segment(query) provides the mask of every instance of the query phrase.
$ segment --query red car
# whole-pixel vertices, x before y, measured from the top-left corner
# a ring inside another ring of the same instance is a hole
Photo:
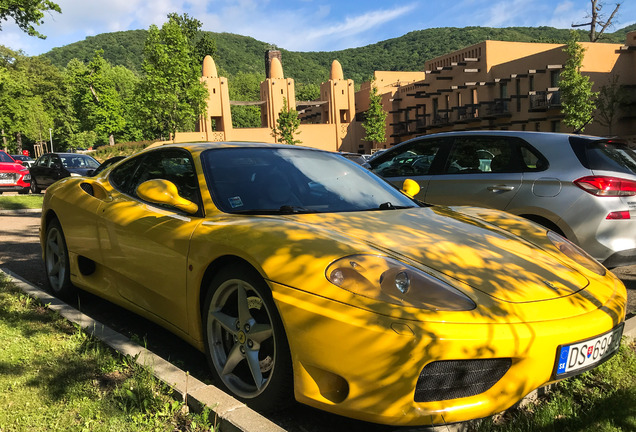
[[[18,162],[5,152],[0,150],[0,195],[4,192],[17,192],[21,194],[28,194],[30,189],[30,176],[29,169]]]

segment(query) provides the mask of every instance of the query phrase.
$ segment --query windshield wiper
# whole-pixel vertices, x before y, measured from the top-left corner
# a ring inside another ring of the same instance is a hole
[[[236,214],[257,215],[265,215],[288,214],[313,213],[316,211],[298,206],[284,205],[277,209],[253,209],[249,210],[237,211],[231,212]]]
[[[378,210],[394,210],[412,208],[415,206],[396,206],[394,205],[390,202],[386,202],[381,204],[380,205],[377,209]]]
[[[303,207],[297,206],[288,205],[284,205],[279,208],[279,212],[282,214],[303,213],[313,213],[314,211]]]

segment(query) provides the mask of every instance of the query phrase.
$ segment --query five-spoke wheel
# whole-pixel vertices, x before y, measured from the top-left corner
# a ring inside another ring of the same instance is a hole
[[[284,329],[267,285],[254,270],[246,266],[233,266],[220,272],[213,280],[205,302],[204,317],[206,352],[211,368],[220,385],[236,397],[261,410],[270,410],[279,408],[291,398],[291,359]]]
[[[49,222],[46,232],[46,240],[44,253],[45,269],[48,281],[52,291],[59,296],[65,296],[71,293],[73,288],[70,281],[70,276],[69,257],[65,239],[59,220],[55,219]]]

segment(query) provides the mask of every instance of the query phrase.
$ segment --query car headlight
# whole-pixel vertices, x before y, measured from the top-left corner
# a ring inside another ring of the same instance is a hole
[[[339,287],[358,295],[400,306],[408,306],[422,309],[452,311],[463,311],[475,309],[476,305],[471,299],[454,287],[431,275],[392,258],[373,255],[359,254],[338,259],[327,267],[326,276],[329,281]]]
[[[606,273],[606,269],[599,263],[582,249],[570,241],[558,234],[552,231],[548,231],[547,236],[557,249],[574,261],[587,269],[599,275],[604,276]]]

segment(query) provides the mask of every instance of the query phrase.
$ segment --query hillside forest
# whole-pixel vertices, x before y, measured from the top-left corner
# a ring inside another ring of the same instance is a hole
[[[208,54],[213,56],[220,76],[228,77],[230,97],[232,101],[255,101],[259,99],[259,83],[265,79],[265,52],[269,49],[280,49],[285,76],[295,78],[297,101],[318,99],[320,82],[327,81],[332,60],[341,62],[346,79],[353,79],[358,88],[362,82],[370,80],[375,70],[402,71],[423,70],[425,61],[485,40],[566,43],[571,30],[542,27],[487,28],[481,27],[425,29],[363,47],[330,52],[293,52],[241,35],[201,31],[201,22],[187,15],[170,14],[162,27],[102,34],[58,48],[39,56],[29,56],[0,44],[0,134],[3,140],[2,147],[11,151],[32,150],[34,143],[54,141],[56,151],[93,147],[119,142],[164,139],[176,130],[192,130],[203,108],[207,90],[199,82],[203,57]],[[259,107],[233,105],[232,118],[234,127],[260,127]],[[624,43],[627,32],[636,29],[636,24],[605,35],[603,42]]]

